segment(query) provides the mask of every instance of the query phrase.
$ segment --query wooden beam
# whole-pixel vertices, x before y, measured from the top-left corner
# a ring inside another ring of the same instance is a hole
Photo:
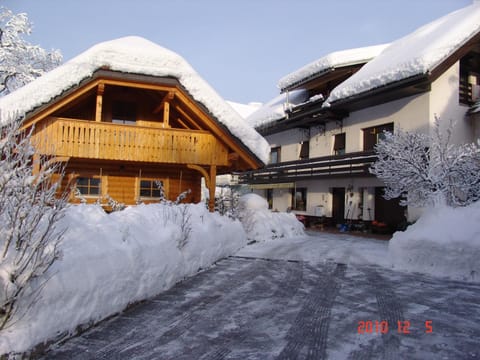
[[[175,92],[173,91],[169,91],[163,98],[158,106],[154,109],[153,113],[156,114],[160,113],[164,107],[166,103],[167,103],[171,102],[174,98],[175,96]]]
[[[50,106],[40,111],[30,118],[23,124],[21,129],[23,130],[29,127],[39,121],[50,115],[75,99],[87,93],[98,86],[102,81],[100,80],[96,80],[78,89],[67,95],[62,99]]]
[[[210,212],[215,212],[215,201],[216,179],[216,165],[210,165],[209,174],[206,169],[198,165],[192,164],[188,164],[187,167],[191,169],[199,171],[205,179],[205,184],[209,191],[209,198],[208,207]]]
[[[210,168],[210,183],[208,189],[209,187],[209,200],[208,205],[210,213],[215,211],[215,200],[216,180],[216,165],[211,165]]]
[[[206,169],[198,165],[193,164],[189,164],[188,163],[187,168],[194,170],[199,171],[205,179],[205,183],[207,188],[210,188],[210,176]]]
[[[170,104],[169,102],[165,102],[164,105],[163,110],[163,127],[169,127],[169,120],[170,108]]]
[[[176,121],[182,126],[186,129],[191,129],[188,125],[179,118],[177,118]]]
[[[208,130],[212,131],[213,135],[222,141],[234,152],[238,153],[247,166],[251,168],[256,169],[263,165],[263,164],[252,158],[235,140],[231,138],[231,135],[226,133],[216,122],[212,120],[211,116],[204,111],[188,96],[182,91],[178,91],[176,95],[178,100],[193,111],[198,116],[200,120],[208,126]],[[180,109],[176,107],[177,111]]]
[[[179,112],[186,120],[188,120],[193,127],[198,130],[203,130],[193,119],[193,118],[188,115],[180,106],[176,105],[174,106],[175,110]]]
[[[96,105],[95,116],[95,121],[97,122],[101,122],[102,120],[102,110],[103,96],[105,89],[105,84],[103,83],[99,83],[97,89]]]

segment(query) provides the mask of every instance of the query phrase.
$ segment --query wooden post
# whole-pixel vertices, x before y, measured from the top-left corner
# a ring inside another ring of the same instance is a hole
[[[212,165],[211,164],[210,169],[209,194],[209,201],[208,205],[210,213],[215,211],[215,199],[216,179],[216,165]]]
[[[101,122],[102,118],[102,110],[103,96],[105,88],[105,84],[101,83],[98,85],[97,92],[96,102],[95,121],[97,122]]]
[[[163,113],[163,126],[168,128],[169,126],[169,118],[170,108],[170,104],[167,100],[164,104]]]

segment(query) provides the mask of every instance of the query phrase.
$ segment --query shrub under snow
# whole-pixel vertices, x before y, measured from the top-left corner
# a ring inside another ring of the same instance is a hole
[[[434,208],[424,212],[421,218],[414,224],[408,227],[406,231],[395,233],[389,244],[389,252],[392,262],[396,268],[439,276],[448,277],[453,279],[480,282],[480,201],[465,207],[452,208],[447,206]]]
[[[304,234],[304,225],[297,219],[293,213],[289,213],[273,212],[269,210],[267,201],[259,195],[253,193],[249,193],[242,196],[239,201],[239,217],[247,234],[248,239],[252,241],[262,241],[286,237],[290,237]]]
[[[46,284],[39,299],[28,313],[13,326],[0,333],[0,354],[26,351],[36,345],[65,333],[73,333],[79,325],[91,324],[122,310],[131,303],[151,297],[169,288],[177,282],[201,269],[209,266],[219,259],[230,255],[246,244],[246,235],[240,222],[207,211],[204,205],[178,205],[152,204],[126,208],[124,211],[107,214],[98,206],[92,205],[69,206],[59,225],[68,228],[60,247],[63,256],[49,269],[50,280]],[[189,217],[190,230],[185,233],[183,213]],[[187,234],[189,241],[182,241]]]

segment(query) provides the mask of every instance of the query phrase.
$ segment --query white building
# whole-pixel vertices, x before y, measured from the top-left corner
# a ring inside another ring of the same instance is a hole
[[[330,54],[284,77],[279,83],[281,95],[247,118],[268,141],[271,147],[271,164],[263,169],[244,174],[241,181],[267,198],[272,208],[281,211],[291,210],[298,214],[315,217],[321,216],[337,224],[347,221],[375,221],[387,224],[393,230],[407,220],[415,220],[419,215],[418,210],[401,208],[396,200],[385,201],[382,196],[382,183],[368,172],[369,167],[375,159],[373,148],[384,130],[394,131],[399,128],[410,131],[431,132],[436,117],[443,125],[456,120],[454,142],[473,142],[480,134],[480,125],[478,117],[468,115],[470,109],[479,96],[480,82],[480,3],[474,4],[445,16],[388,45],[342,51]]]

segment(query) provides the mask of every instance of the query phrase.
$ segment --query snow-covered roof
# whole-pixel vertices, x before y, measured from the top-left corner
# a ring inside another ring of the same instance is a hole
[[[334,89],[326,102],[330,103],[369,91],[376,88],[421,74],[428,74],[480,31],[480,3],[476,3],[451,13],[423,26],[406,36],[394,42],[376,57],[365,65],[357,72]]]
[[[49,102],[66,91],[78,85],[81,81],[89,78],[98,70],[104,68],[119,72],[162,77],[175,77],[194,99],[205,106],[207,110],[264,163],[268,162],[269,146],[265,139],[237,113],[226,102],[181,56],[141,37],[130,36],[97,44],[83,53],[12,93],[0,99],[0,123],[5,123],[12,120],[11,114],[26,114]]]
[[[287,94],[284,93],[279,95],[265,104],[246,118],[246,121],[252,126],[256,128],[263,126],[286,117],[285,108],[287,105]],[[294,106],[303,103],[308,100],[308,92],[302,88],[288,92],[288,102],[289,106]]]
[[[263,104],[259,102],[253,102],[246,104],[239,103],[227,100],[227,103],[241,116],[245,119],[250,115],[259,109]]]
[[[287,75],[280,79],[278,83],[278,86],[282,91],[292,86],[303,82],[327,71],[336,68],[361,64],[368,62],[382,52],[389,44],[380,45],[358,48],[333,52],[314,61]]]

